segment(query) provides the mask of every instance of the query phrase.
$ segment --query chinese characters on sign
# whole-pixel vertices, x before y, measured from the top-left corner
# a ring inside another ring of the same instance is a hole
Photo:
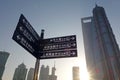
[[[76,57],[77,55],[77,49],[76,36],[74,35],[59,37],[54,38],[44,39],[41,40],[41,39],[37,33],[30,24],[25,17],[21,14],[20,18],[15,31],[12,38],[14,40],[19,44],[25,49],[29,52],[35,57],[38,59],[42,59],[57,58],[72,57]]]
[[[35,31],[30,24],[23,15],[21,15],[18,23],[15,31],[12,38],[14,40],[29,52],[34,56],[37,58],[38,58],[38,53],[37,55],[36,49],[37,43],[36,43],[39,39],[39,35],[38,35],[36,31],[35,33]]]
[[[71,57],[76,57],[77,55],[77,51],[76,36],[74,35],[70,35],[72,36],[67,36],[54,38],[46,39],[44,40],[46,44],[45,45],[43,49],[43,56],[41,56],[41,59],[58,58]]]

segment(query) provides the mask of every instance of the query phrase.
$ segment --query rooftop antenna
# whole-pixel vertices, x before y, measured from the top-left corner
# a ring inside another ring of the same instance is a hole
[[[98,7],[97,2],[95,2],[95,6]]]
[[[56,68],[55,67],[55,60],[54,62],[54,67],[52,67],[52,75],[55,75]]]

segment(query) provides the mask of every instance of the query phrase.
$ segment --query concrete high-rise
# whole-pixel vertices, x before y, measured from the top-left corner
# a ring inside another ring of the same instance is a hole
[[[114,35],[111,27],[107,18],[104,8],[96,5],[96,6],[93,10],[93,16],[84,18],[81,19],[82,25],[83,36],[84,40],[85,54],[86,58],[87,68],[90,74],[92,79],[95,80],[120,80],[120,57],[119,59],[120,53],[119,48]]]
[[[79,71],[79,67],[73,67],[72,71],[73,73],[73,80],[80,80],[80,78],[79,73],[80,75]]]
[[[30,68],[27,76],[27,80],[33,80],[34,74],[34,68]]]
[[[4,51],[0,51],[0,80],[2,80],[2,77],[5,69],[5,65],[9,56],[9,53]]]
[[[19,68],[16,68],[14,73],[13,80],[25,80],[26,79],[27,69],[24,63],[21,64],[17,67]]]

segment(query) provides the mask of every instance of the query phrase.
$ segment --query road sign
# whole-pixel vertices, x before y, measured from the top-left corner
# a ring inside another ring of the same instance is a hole
[[[66,36],[53,38],[45,39],[45,43],[48,43],[46,44],[50,43],[54,43],[67,42],[72,42],[76,41],[76,35],[69,35],[71,36]]]
[[[31,25],[23,15],[21,14],[20,18],[15,31],[12,38],[14,40],[29,52],[34,56],[37,58],[38,56],[38,54],[36,54],[37,52],[36,53],[37,49],[36,51],[37,47],[38,43],[37,43],[39,39],[39,35],[37,33],[33,28]]]
[[[41,59],[57,58],[72,57],[76,57],[77,55],[77,51],[76,36],[75,35],[71,35],[71,36],[58,37],[54,38],[44,39],[44,43],[45,43],[43,50],[43,56],[42,54]]]
[[[71,57],[76,57],[77,55],[77,51],[76,36],[74,35],[59,37],[54,38],[42,39],[43,37],[43,30],[41,34],[41,40],[40,38],[36,31],[35,31],[31,25],[23,15],[21,14],[20,18],[15,31],[12,38],[14,40],[19,44],[25,49],[29,52],[35,57],[38,59],[43,59],[56,58]]]
[[[76,50],[72,50],[68,49],[68,50],[54,51],[48,52],[44,52],[40,59],[47,59],[60,58],[73,57],[77,57],[77,50],[75,49]]]

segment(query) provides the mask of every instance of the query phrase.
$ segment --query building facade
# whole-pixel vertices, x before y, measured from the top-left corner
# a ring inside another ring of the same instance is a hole
[[[72,71],[73,73],[73,80],[80,80],[80,78],[79,73],[80,75],[79,71],[79,67],[73,67]]]
[[[0,51],[0,80],[2,80],[2,77],[5,69],[5,65],[9,56],[9,53],[4,51]]]
[[[33,80],[34,74],[34,68],[30,68],[27,76],[27,80]]]
[[[21,64],[17,67],[19,68],[16,68],[14,73],[13,80],[25,80],[26,79],[27,69],[24,63]]]
[[[93,16],[84,18],[81,19],[82,25],[83,36],[84,42],[85,52],[87,67],[88,70],[90,75],[91,75],[91,80],[93,79],[96,80],[120,80],[120,57],[119,59],[120,53],[119,48],[114,35],[111,27],[107,18],[104,8],[96,5],[96,6],[93,10]]]

